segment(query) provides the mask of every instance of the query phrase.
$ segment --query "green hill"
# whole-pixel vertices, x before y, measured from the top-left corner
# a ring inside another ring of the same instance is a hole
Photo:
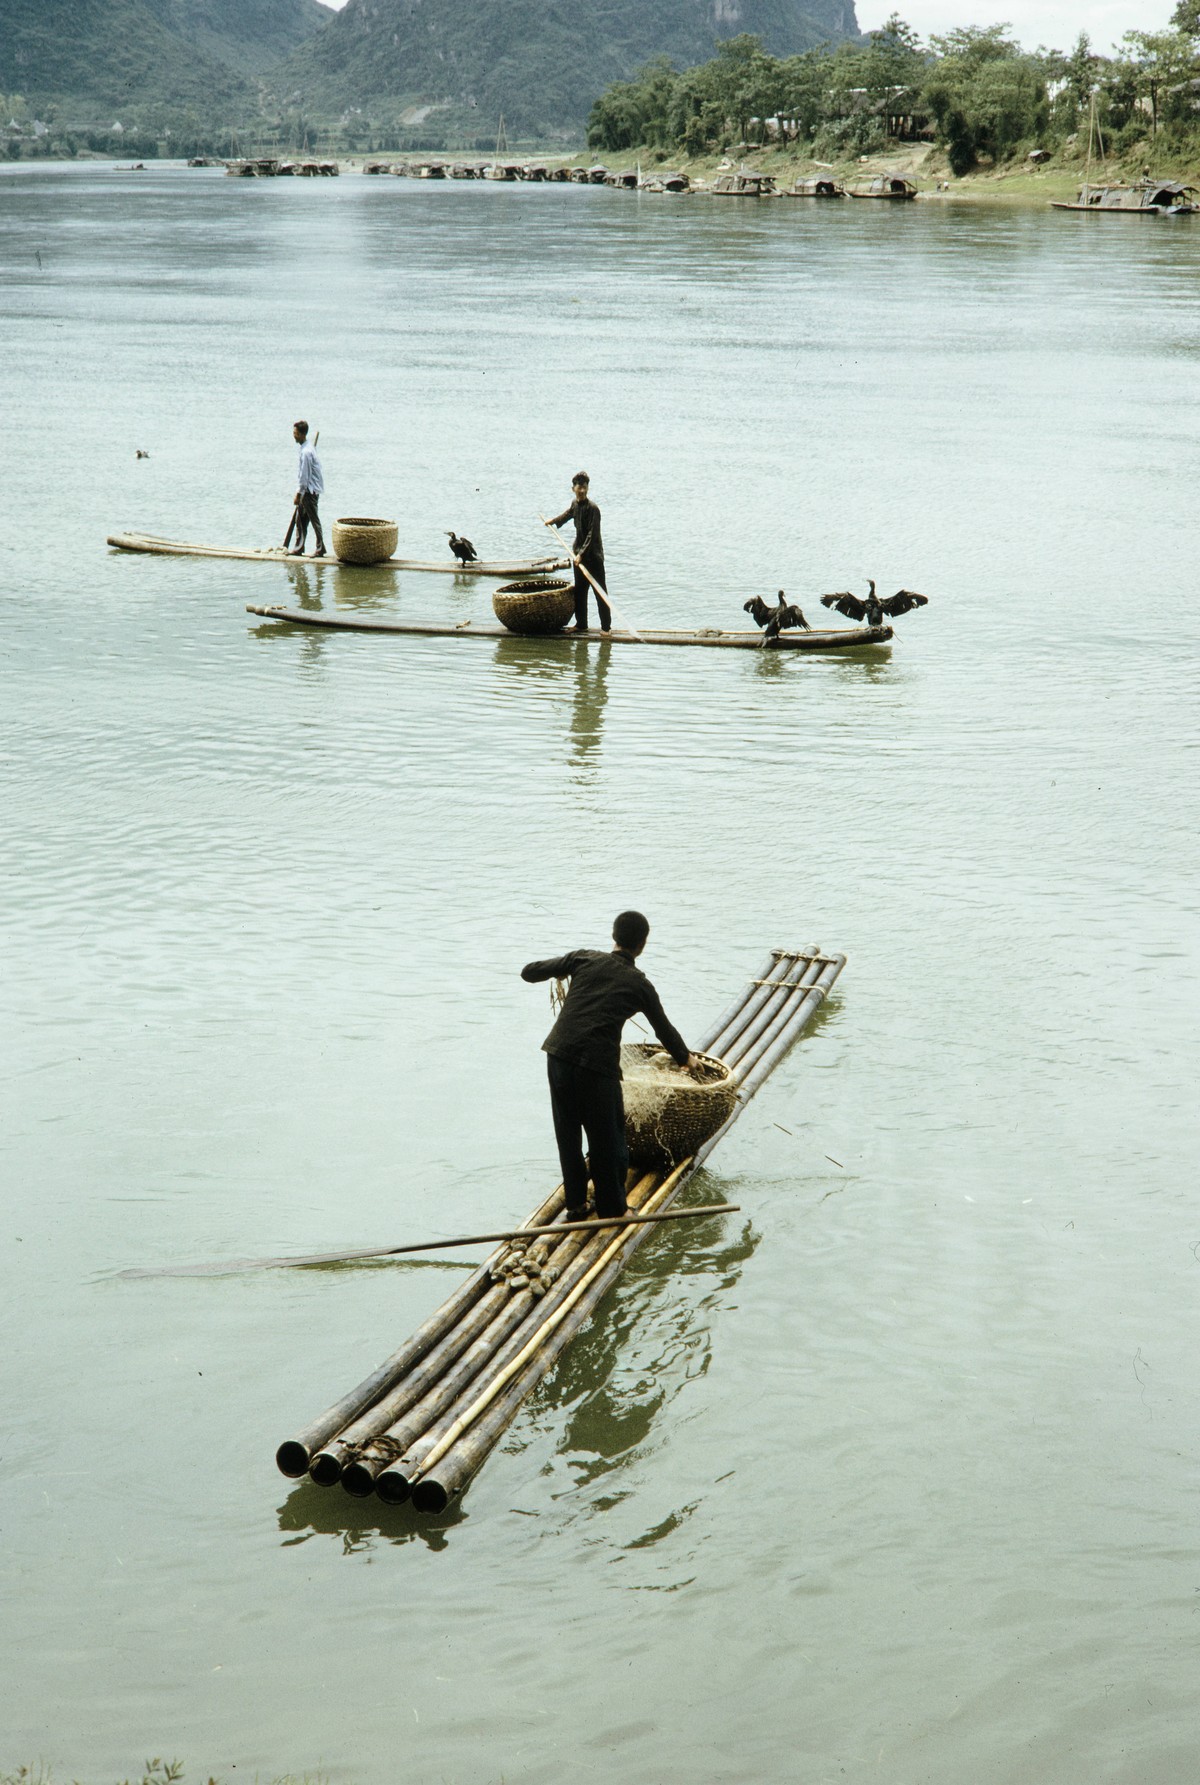
[[[192,108],[207,116],[223,105],[257,103],[255,75],[283,58],[332,15],[314,0],[0,0],[0,94],[18,93],[34,103],[49,98],[114,112],[155,105]]]
[[[757,34],[772,53],[789,54],[858,35],[853,0],[654,0],[598,0],[585,7],[562,0],[443,0],[436,7],[417,0],[351,0],[318,35],[304,44],[272,78],[275,86],[299,90],[307,107],[326,114],[350,106],[393,109],[439,107],[460,126],[474,115],[481,135],[495,129],[499,113],[518,131],[550,126],[582,129],[593,101],[611,82],[628,78],[652,56],[664,54],[679,66],[708,60],[716,40],[745,32]]]

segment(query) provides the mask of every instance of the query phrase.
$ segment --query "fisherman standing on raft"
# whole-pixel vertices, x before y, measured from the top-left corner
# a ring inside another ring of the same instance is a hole
[[[606,583],[600,509],[589,498],[589,475],[581,470],[572,479],[573,502],[567,509],[549,523],[557,529],[572,519],[576,528],[572,554],[575,559],[574,574],[575,624],[566,631],[584,632],[588,630],[588,597],[591,586],[584,572],[586,568],[600,589],[606,591]],[[602,632],[611,632],[612,615],[608,604],[597,592],[597,604]]]
[[[624,911],[614,920],[612,952],[579,949],[556,959],[531,962],[521,970],[525,982],[570,979],[570,986],[557,1020],[542,1047],[546,1054],[554,1128],[559,1154],[568,1220],[587,1219],[593,1211],[587,1200],[589,1169],[595,1196],[594,1213],[606,1219],[626,1215],[625,1179],[628,1164],[620,1060],[621,1035],[626,1020],[639,1013],[646,1015],[659,1040],[679,1066],[691,1069],[700,1064],[666,1016],[655,988],[636,965],[649,933],[649,921],[638,911]],[[586,1133],[590,1156],[585,1163],[581,1136]]]
[[[323,474],[314,446],[308,444],[308,422],[301,419],[293,424],[293,437],[300,449],[299,456],[298,486],[294,501],[296,509],[297,543],[290,555],[303,556],[309,524],[314,527],[316,538],[315,556],[324,556],[326,550],[318,507],[319,496],[324,493]]]

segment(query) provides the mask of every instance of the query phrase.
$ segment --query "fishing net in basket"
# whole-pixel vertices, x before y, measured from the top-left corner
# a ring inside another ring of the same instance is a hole
[[[621,1048],[621,1061],[627,1145],[631,1164],[665,1169],[692,1156],[727,1120],[736,1102],[736,1083],[727,1065],[713,1056],[701,1054],[695,1075],[676,1065],[669,1054],[652,1043],[638,1043]]]

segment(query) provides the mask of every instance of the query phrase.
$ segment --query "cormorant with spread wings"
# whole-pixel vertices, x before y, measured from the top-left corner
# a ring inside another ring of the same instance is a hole
[[[826,594],[820,597],[823,606],[837,610],[854,621],[864,621],[872,627],[881,626],[885,617],[893,618],[928,603],[928,597],[903,589],[887,600],[877,597],[875,580],[868,579],[870,592],[864,601],[847,592]]]
[[[454,531],[448,531],[447,535],[452,552],[462,565],[466,565],[477,560],[477,553],[472,543],[467,538],[458,536]]]
[[[761,643],[765,646],[774,642],[784,628],[811,629],[799,605],[787,603],[784,591],[780,589],[776,605],[771,606],[758,597],[753,597],[744,604],[743,611],[749,613],[764,633]]]

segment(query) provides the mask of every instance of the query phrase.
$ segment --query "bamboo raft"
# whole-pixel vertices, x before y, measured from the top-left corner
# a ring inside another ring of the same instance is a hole
[[[417,1512],[438,1513],[463,1492],[530,1396],[654,1228],[649,1225],[566,1232],[505,1242],[385,1362],[275,1452],[280,1472],[364,1498],[374,1495],[392,1505],[411,1499]],[[729,1120],[691,1157],[664,1171],[631,1172],[627,1195],[631,1210],[647,1215],[666,1211],[819,1009],[845,964],[845,955],[825,955],[815,947],[797,952],[777,950],[696,1046],[696,1051],[719,1056],[731,1068],[738,1088]],[[565,1212],[561,1185],[527,1218],[527,1230],[560,1223]]]
[[[615,629],[606,633],[594,630],[583,633],[518,634],[497,623],[381,620],[274,606],[247,605],[246,612],[263,618],[296,625],[338,630],[426,637],[457,637],[490,640],[521,638],[527,644],[571,646],[575,642],[700,647],[761,650],[765,646],[762,632],[728,631],[712,628],[690,631],[647,629],[637,632]],[[782,633],[765,647],[774,650],[820,652],[885,644],[894,637],[891,626],[860,626]]]
[[[157,555],[206,557],[228,560],[333,566],[354,569],[362,567],[345,565],[334,554],[291,556],[282,546],[267,548],[231,548],[177,541],[135,532],[119,532],[107,537],[106,543],[115,549]],[[391,557],[368,568],[411,572],[434,573],[505,579],[538,576],[570,566],[566,557],[550,557],[506,562],[478,560],[469,564],[419,561],[414,559]]]

